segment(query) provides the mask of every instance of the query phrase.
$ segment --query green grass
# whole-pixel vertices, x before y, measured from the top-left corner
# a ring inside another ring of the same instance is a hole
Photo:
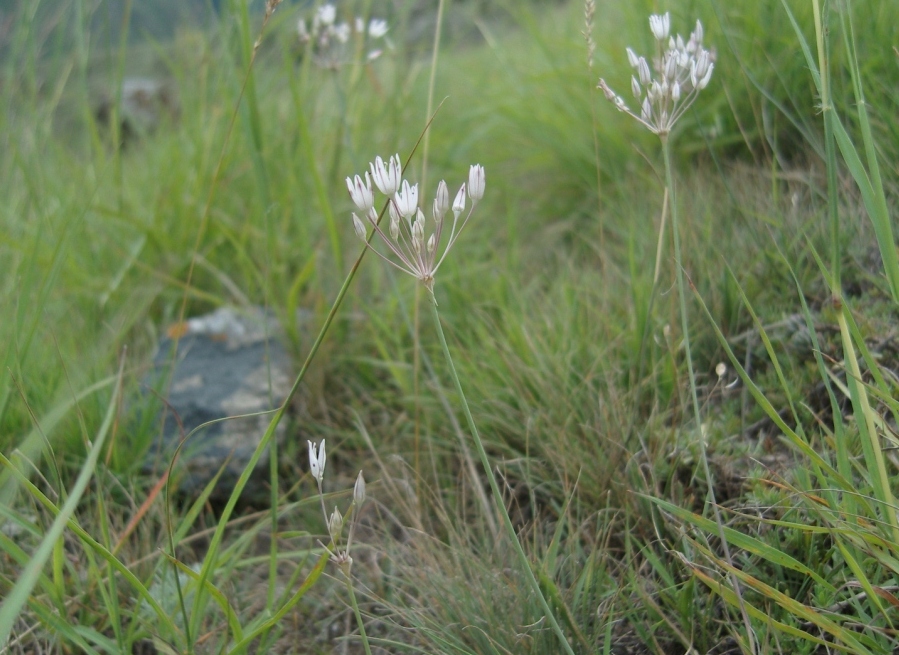
[[[328,507],[345,501],[356,472],[364,467],[370,495],[354,545],[353,587],[374,652],[543,653],[562,651],[489,503],[457,392],[416,284],[368,255],[347,278],[363,247],[354,236],[344,178],[364,170],[376,154],[410,156],[425,126],[430,66],[427,12],[411,4],[389,16],[394,49],[375,62],[323,71],[299,56],[293,33],[300,5],[282,4],[269,22],[247,78],[262,15],[235,2],[214,26],[181,25],[171,39],[99,37],[106,7],[76,1],[14,10],[2,46],[0,276],[0,638],[10,634],[9,652],[330,652],[347,638],[350,653],[363,651],[341,576],[318,547],[326,532],[308,469],[305,440],[328,438]],[[899,61],[888,1],[836,5],[766,1],[672,5],[672,31],[688,33],[699,16],[717,53],[715,75],[671,140],[691,348],[706,454],[693,420],[670,236],[663,243],[657,298],[649,309],[666,175],[659,143],[593,88],[601,75],[616,89],[628,88],[626,46],[648,51],[647,17],[659,3],[598,4],[594,36],[600,47],[587,70],[582,6],[508,3],[499,9],[451,3],[436,73],[425,202],[441,177],[455,190],[475,162],[487,171],[487,194],[439,275],[435,291],[449,348],[502,494],[540,588],[575,652],[704,652],[736,643],[742,652],[813,652],[823,639],[849,652],[893,652],[899,552],[893,503],[896,396],[896,274],[894,234],[899,144],[894,124]],[[158,432],[133,403],[160,334],[180,319],[224,304],[265,304],[286,322],[301,307],[313,316],[310,327],[287,328],[288,347],[297,366],[314,353],[286,417],[290,437],[278,447],[271,507],[235,497],[227,508],[167,494],[140,470],[140,458]],[[162,75],[178,90],[179,112],[124,148],[92,113],[101,91],[113,97],[122,75]],[[724,527],[707,510],[706,453]],[[344,284],[347,293],[315,350],[314,339]],[[406,172],[414,183],[423,165],[419,149]]]

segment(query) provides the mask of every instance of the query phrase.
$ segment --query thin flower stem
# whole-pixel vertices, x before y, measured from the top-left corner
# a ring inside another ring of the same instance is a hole
[[[360,636],[366,655],[372,655],[370,646],[365,629],[361,614],[355,595],[350,575],[349,566],[343,571],[348,592],[360,633]]]
[[[665,136],[661,138],[662,144],[667,192],[670,210],[675,257],[676,280],[679,300],[682,330],[694,418],[700,441],[701,461],[708,486],[707,503],[711,507],[717,527],[726,562],[733,564],[728,545],[724,532],[723,523],[714,492],[714,483],[708,461],[706,440],[703,432],[702,423],[692,359],[686,302],[686,289],[683,270],[679,234],[679,225],[677,204],[672,172],[669,139]],[[750,652],[757,652],[754,636],[741,592],[741,586],[736,576],[732,572],[729,576],[738,600],[747,636],[750,641]]]
[[[431,304],[434,322],[443,351],[470,430],[479,456],[504,525],[518,557],[532,591],[539,600],[545,615],[568,655],[574,655],[574,651],[568,641],[543,594],[513,526],[484,448],[460,382],[442,327],[434,294],[430,292]]]

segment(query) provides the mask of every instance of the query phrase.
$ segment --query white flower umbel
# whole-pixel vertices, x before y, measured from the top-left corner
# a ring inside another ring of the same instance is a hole
[[[686,43],[680,35],[669,37],[670,19],[668,13],[661,16],[657,15],[649,16],[650,28],[656,41],[657,54],[652,63],[652,72],[646,59],[627,47],[628,61],[635,72],[631,79],[631,92],[640,104],[639,114],[632,110],[625,101],[608,86],[604,79],[600,79],[598,86],[609,100],[621,111],[627,113],[660,137],[666,138],[677,121],[694,102],[699,92],[709,84],[714,67],[714,55],[703,47],[703,29],[701,23],[697,20],[695,29]]]
[[[298,19],[297,30],[299,41],[311,51],[315,63],[324,68],[336,69],[347,63],[351,63],[354,53],[350,41],[357,39],[366,43],[370,48],[367,53],[366,60],[371,61],[378,58],[384,51],[383,46],[393,47],[386,35],[390,27],[384,19],[372,18],[368,23],[361,17],[357,16],[351,21],[337,21],[338,13],[334,4],[327,3],[318,7],[309,23],[303,18]]]
[[[470,167],[468,184],[462,184],[452,205],[453,217],[448,236],[444,239],[447,223],[444,219],[449,208],[449,191],[444,180],[438,184],[429,221],[419,207],[419,185],[410,185],[407,180],[401,180],[401,168],[398,154],[386,163],[379,157],[370,165],[371,177],[379,191],[388,196],[389,223],[388,234],[378,226],[378,217],[369,204],[367,194],[371,192],[369,173],[365,173],[367,184],[357,174],[354,179],[347,178],[347,186],[354,203],[363,213],[363,219],[353,213],[354,230],[378,256],[400,270],[418,279],[433,293],[434,275],[466,226],[485,189],[485,170],[479,163]],[[381,252],[372,245],[367,235],[366,222],[373,228],[393,256]],[[471,208],[465,213],[466,193],[471,200]]]

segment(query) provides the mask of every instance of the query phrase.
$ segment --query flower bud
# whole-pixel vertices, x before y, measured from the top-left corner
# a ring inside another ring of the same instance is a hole
[[[642,85],[646,86],[650,84],[652,80],[649,66],[645,58],[640,57],[637,68],[639,79]]]
[[[428,240],[427,245],[427,251],[430,256],[434,253],[436,246],[436,235],[432,233]]]
[[[631,87],[632,93],[637,100],[641,99],[642,94],[642,90],[639,83],[636,78],[637,77],[632,76],[631,81]]]
[[[399,233],[399,217],[391,215],[389,226],[389,230],[391,238],[395,241],[398,241]]]
[[[705,88],[708,84],[711,78],[714,66],[715,65],[710,63],[708,67],[707,71],[701,80],[699,80],[699,84],[696,88],[700,90]]]
[[[455,219],[458,219],[461,213],[465,210],[466,200],[466,185],[463,183],[453,202],[452,209],[453,210]]]
[[[626,50],[629,63],[631,67],[636,68],[638,64],[638,57],[634,51],[629,47],[627,47]]]
[[[360,470],[354,486],[353,499],[354,504],[358,507],[364,503],[366,495],[366,484],[363,476],[363,472]]]
[[[334,510],[330,517],[329,516],[328,525],[329,535],[332,541],[335,545],[339,543],[344,523],[343,518],[336,506],[335,506]]]
[[[361,219],[354,213],[352,215],[355,233],[361,240],[366,240],[367,234],[365,227]]]
[[[468,193],[474,203],[478,201],[483,197],[485,189],[485,171],[483,166],[477,164],[470,166],[468,185]]]
[[[433,218],[438,225],[442,220],[446,212],[449,208],[449,202],[448,189],[445,181],[441,180],[438,185],[436,194],[433,203]]]

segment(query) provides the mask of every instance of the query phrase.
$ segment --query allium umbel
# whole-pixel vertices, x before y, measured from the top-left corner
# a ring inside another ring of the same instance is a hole
[[[467,184],[462,184],[451,206],[449,202],[449,190],[444,180],[439,183],[432,206],[431,217],[429,221],[419,206],[419,185],[410,185],[407,180],[401,180],[401,166],[398,154],[386,163],[379,157],[370,165],[371,175],[365,174],[367,185],[358,174],[354,179],[347,178],[347,186],[354,203],[363,213],[363,217],[352,214],[355,233],[377,254],[388,263],[422,281],[428,290],[433,291],[434,275],[466,225],[479,201],[483,198],[485,187],[485,172],[482,165],[471,165]],[[386,234],[378,224],[378,216],[368,201],[371,191],[371,178],[379,191],[388,197],[389,226]],[[366,222],[371,226],[395,258],[383,254],[370,243],[367,233]],[[443,240],[445,225],[444,217],[450,208],[454,213],[448,238]],[[471,207],[460,222],[466,207],[466,194],[471,200]]]
[[[657,54],[652,63],[653,76],[649,64],[645,58],[636,54],[631,48],[627,48],[628,62],[635,72],[631,79],[631,92],[640,104],[639,114],[631,110],[627,103],[608,86],[604,79],[600,79],[598,86],[604,94],[619,110],[629,114],[654,133],[663,138],[667,137],[676,122],[694,102],[699,92],[709,84],[714,67],[713,54],[702,46],[703,30],[701,23],[697,20],[695,29],[686,44],[680,35],[670,38],[670,19],[668,13],[661,16],[657,15],[650,16],[649,24],[657,45]]]

